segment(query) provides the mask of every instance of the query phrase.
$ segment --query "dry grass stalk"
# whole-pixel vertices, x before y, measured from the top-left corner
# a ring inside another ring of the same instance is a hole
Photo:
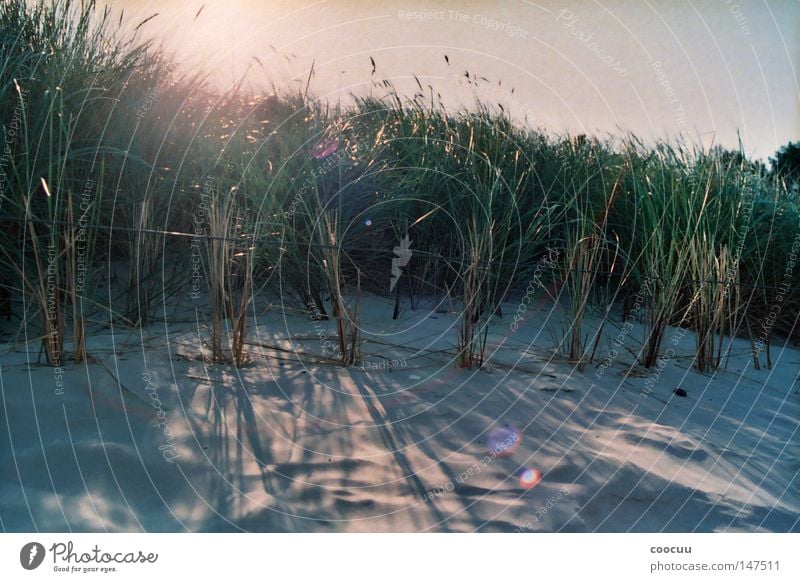
[[[82,362],[86,357],[85,330],[85,320],[82,313],[81,303],[82,299],[78,292],[79,269],[78,260],[79,262],[78,239],[79,235],[74,218],[72,195],[69,191],[67,199],[67,226],[64,230],[64,249],[66,260],[68,290],[72,309],[73,358],[76,364]]]
[[[212,360],[219,363],[230,361],[237,366],[245,364],[248,360],[244,347],[246,342],[247,309],[251,299],[252,287],[252,248],[246,241],[237,245],[237,238],[241,235],[242,217],[239,213],[233,190],[229,195],[223,198],[219,193],[214,192],[208,211],[209,239],[207,243],[208,268],[211,305],[211,340]],[[230,359],[223,348],[223,340],[226,319],[230,322],[231,329]],[[239,275],[243,278],[239,295],[239,303],[235,303],[235,288]]]

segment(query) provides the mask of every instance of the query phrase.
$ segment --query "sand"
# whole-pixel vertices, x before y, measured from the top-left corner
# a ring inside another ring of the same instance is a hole
[[[63,372],[35,364],[39,345],[0,345],[0,452],[0,524],[5,531],[148,532],[196,531],[357,532],[637,532],[800,531],[800,397],[796,383],[800,351],[773,346],[773,369],[754,370],[748,342],[736,339],[725,370],[701,374],[690,368],[694,342],[691,333],[669,330],[675,353],[657,372],[628,374],[641,328],[635,325],[615,359],[609,356],[610,340],[620,330],[609,326],[593,363],[581,371],[553,349],[553,341],[568,324],[557,307],[544,305],[512,332],[510,316],[493,321],[488,343],[491,365],[479,370],[458,370],[453,364],[457,314],[405,307],[399,320],[391,320],[392,301],[368,296],[362,310],[364,366],[349,369],[331,364],[324,356],[324,340],[333,338],[334,325],[275,307],[250,322],[250,365],[241,369],[203,362],[205,325],[187,316],[184,323],[156,323],[141,331],[116,328],[92,334],[89,344],[90,362],[64,365]],[[519,447],[506,457],[493,454],[487,442],[492,431],[508,427],[520,431]],[[524,467],[541,472],[541,480],[530,489],[518,479]],[[514,313],[517,304],[507,304],[503,313]],[[688,393],[684,398],[673,393],[680,386]]]

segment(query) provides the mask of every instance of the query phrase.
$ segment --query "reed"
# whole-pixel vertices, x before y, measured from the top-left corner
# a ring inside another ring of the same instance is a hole
[[[313,191],[317,194],[315,202],[318,209],[318,223],[316,229],[318,233],[318,244],[313,254],[317,255],[317,261],[321,264],[335,319],[339,349],[339,356],[343,365],[348,366],[360,364],[360,346],[358,340],[358,313],[360,309],[360,271],[357,272],[357,296],[355,306],[351,307],[344,298],[344,284],[341,258],[344,253],[342,242],[342,198],[336,194],[332,200],[324,200],[325,190],[319,187]]]
[[[62,235],[64,266],[64,282],[63,293],[69,301],[69,309],[65,310],[69,316],[72,339],[73,361],[78,364],[87,358],[86,334],[87,310],[91,310],[98,304],[94,298],[96,287],[92,282],[96,273],[94,266],[97,244],[98,232],[89,226],[99,222],[102,205],[103,182],[97,183],[90,177],[84,185],[82,191],[76,195],[71,190],[67,190]],[[101,164],[99,176],[105,175]]]
[[[662,144],[654,152],[647,154],[636,151],[637,143],[630,142],[628,156],[632,163],[630,175],[631,189],[627,206],[628,214],[639,217],[638,232],[632,233],[633,247],[629,253],[636,265],[635,275],[640,288],[644,290],[644,316],[646,327],[645,341],[639,355],[639,361],[647,369],[655,365],[660,354],[665,335],[677,312],[677,307],[683,292],[690,259],[688,241],[696,235],[708,198],[698,196],[697,192],[684,186],[685,177],[679,170],[683,162],[678,156],[678,152],[668,145]]]
[[[748,210],[752,203],[752,190],[748,174],[725,165],[720,158],[712,153],[701,153],[692,160],[689,170],[693,177],[691,182],[707,201],[700,225],[691,239],[687,240],[689,259],[687,274],[690,300],[681,320],[691,322],[696,338],[695,365],[700,372],[721,367],[723,355],[722,350],[725,335],[735,336],[738,332],[740,262],[742,249],[749,240],[748,236],[751,226],[751,214]]]
[[[210,333],[211,357],[214,362],[231,362],[238,367],[246,363],[248,359],[244,348],[247,334],[247,311],[251,301],[252,279],[252,255],[253,249],[246,211],[241,205],[237,197],[237,188],[233,187],[226,193],[215,187],[208,205],[208,233],[205,239],[208,273],[209,293],[211,301],[211,328]],[[229,336],[228,342],[223,342],[224,336]]]
[[[70,302],[75,360],[84,359],[86,334],[81,280],[91,268],[98,238],[87,231],[84,213],[75,211],[82,204],[75,198],[92,179],[93,168],[104,167],[105,160],[122,152],[103,139],[102,121],[114,107],[108,92],[119,88],[139,63],[148,48],[134,39],[114,37],[111,31],[108,10],[99,10],[93,0],[79,4],[69,0],[33,3],[11,0],[0,5],[0,33],[3,39],[3,81],[0,85],[0,110],[8,150],[4,157],[4,173],[0,197],[3,201],[1,221],[11,227],[0,234],[5,257],[13,267],[20,292],[28,296],[41,314],[44,351],[50,365],[61,365],[67,316],[66,303]],[[91,219],[100,215],[100,199],[89,205]],[[119,167],[108,163],[107,170]]]
[[[573,139],[563,145],[566,150],[562,156],[564,167],[565,192],[573,192],[562,229],[564,234],[560,279],[568,295],[569,307],[569,345],[566,356],[581,370],[591,362],[617,293],[606,288],[613,280],[607,275],[613,273],[619,260],[619,249],[607,232],[608,217],[620,192],[626,170],[625,166],[618,168],[599,142],[587,142],[583,139]],[[605,304],[600,306],[603,316],[599,329],[594,334],[594,349],[588,350],[590,343],[583,330],[583,322],[593,296],[601,299]],[[618,174],[614,180],[608,180],[606,175]]]

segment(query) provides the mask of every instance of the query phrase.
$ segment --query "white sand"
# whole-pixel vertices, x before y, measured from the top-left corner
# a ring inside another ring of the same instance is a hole
[[[619,375],[634,359],[625,351],[599,376],[594,365],[581,372],[546,348],[564,324],[548,306],[511,333],[509,316],[494,321],[490,335],[491,371],[463,371],[453,366],[456,316],[406,308],[400,321],[391,321],[392,303],[370,297],[363,308],[364,352],[371,369],[343,369],[320,360],[320,334],[333,334],[332,322],[317,323],[274,309],[251,326],[250,340],[284,350],[251,346],[254,365],[237,371],[229,366],[208,366],[195,358],[201,350],[196,324],[155,324],[141,334],[120,329],[91,337],[90,353],[103,364],[65,365],[63,394],[57,394],[53,368],[33,365],[39,346],[26,353],[3,348],[1,366],[3,412],[0,417],[0,524],[5,531],[640,531],[800,531],[800,408],[794,382],[800,363],[800,351],[773,349],[774,370],[754,371],[747,342],[738,340],[726,371],[703,375],[689,369],[694,340],[689,333],[676,345],[677,357],[668,361],[649,396],[643,393],[647,378]],[[487,458],[487,432],[506,423],[523,431],[521,447],[508,458]],[[541,470],[543,480],[529,491],[521,487],[516,470],[524,466]],[[603,341],[595,363],[607,356],[610,344]],[[685,399],[671,394],[678,385],[688,390]]]

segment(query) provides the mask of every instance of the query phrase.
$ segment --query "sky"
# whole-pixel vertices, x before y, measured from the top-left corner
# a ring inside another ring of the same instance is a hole
[[[187,67],[203,67],[220,87],[229,86],[243,76],[253,89],[299,90],[305,86],[313,63],[314,72],[309,91],[317,98],[346,103],[351,94],[383,94],[374,82],[389,79],[408,96],[419,90],[415,76],[426,91],[441,95],[445,106],[454,110],[474,103],[477,99],[510,112],[517,122],[554,133],[582,133],[604,137],[633,133],[647,140],[684,138],[707,147],[716,144],[735,149],[740,139],[747,155],[765,159],[784,143],[800,140],[800,3],[796,0],[764,1],[752,0],[577,1],[481,0],[392,2],[376,0],[106,0],[115,9],[123,8],[131,26],[158,12],[141,30],[155,37]]]

